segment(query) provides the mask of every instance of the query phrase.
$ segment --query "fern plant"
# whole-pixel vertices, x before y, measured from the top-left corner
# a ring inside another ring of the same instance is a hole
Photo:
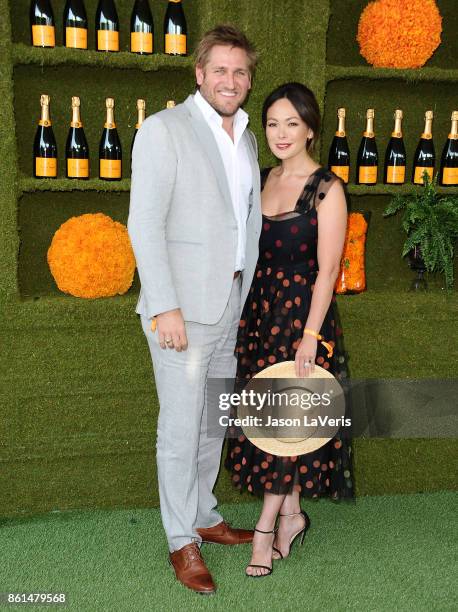
[[[421,192],[408,195],[397,194],[384,211],[384,216],[390,216],[402,210],[403,214],[401,226],[407,235],[402,252],[402,257],[406,256],[416,245],[420,248],[427,272],[438,272],[444,275],[446,289],[451,291],[454,281],[454,268],[453,264],[455,243],[458,237],[458,195],[439,195],[436,190],[437,176],[431,181],[425,171],[424,176],[424,185]]]

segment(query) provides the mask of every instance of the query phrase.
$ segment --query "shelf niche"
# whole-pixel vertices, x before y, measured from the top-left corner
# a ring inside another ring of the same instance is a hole
[[[442,150],[450,131],[450,117],[457,104],[456,82],[441,82],[439,98],[437,82],[423,82],[412,85],[401,80],[391,79],[349,79],[332,81],[327,84],[324,118],[323,122],[321,159],[323,164],[327,164],[329,149],[337,126],[337,108],[346,107],[346,129],[351,161],[350,184],[352,188],[355,184],[356,176],[356,164],[358,149],[366,123],[366,108],[375,108],[375,132],[379,158],[378,185],[372,189],[383,188],[383,174],[385,151],[394,126],[394,111],[398,108],[402,109],[404,114],[402,127],[407,156],[406,184],[411,182],[413,156],[424,127],[425,110],[434,110],[433,137],[436,154],[436,173],[439,169]],[[458,188],[442,188],[443,192],[456,192]],[[397,189],[393,185],[390,190]]]
[[[47,252],[54,234],[61,225],[71,217],[89,213],[104,213],[120,223],[127,224],[129,201],[129,193],[116,193],[84,192],[73,191],[69,192],[53,193],[51,198],[47,192],[40,192],[24,194],[20,199],[18,205],[18,224],[21,241],[19,250],[18,269],[18,281],[21,299],[36,298],[46,296],[64,296],[57,286],[51,274],[47,261]],[[140,288],[137,269],[136,269],[133,283],[127,294],[137,294]]]
[[[123,178],[130,178],[130,150],[137,117],[136,101],[139,97],[145,99],[147,116],[165,108],[167,100],[183,101],[193,88],[195,80],[192,71],[184,71],[177,80],[174,70],[163,69],[153,72],[142,73],[140,79],[137,71],[129,71],[117,69],[104,70],[87,67],[75,66],[70,69],[64,66],[45,66],[40,69],[33,65],[14,67],[14,91],[16,123],[16,133],[20,173],[25,176],[33,177],[33,143],[40,113],[40,95],[45,93],[51,96],[51,117],[58,150],[58,178],[65,178],[65,145],[71,119],[71,98],[78,95],[81,99],[81,117],[89,147],[91,178],[98,178],[98,164],[99,144],[106,116],[105,99],[112,96],[115,100],[115,118],[123,152]]]
[[[30,0],[15,0],[9,1],[13,43],[31,44],[29,14]],[[200,2],[184,2],[184,8],[188,29],[188,56],[194,51],[196,43],[200,38],[201,11]],[[120,24],[120,52],[130,52],[130,18],[134,0],[115,0]],[[164,53],[163,23],[167,6],[167,1],[157,2],[151,0],[150,5],[153,14],[154,28],[154,53]],[[88,50],[95,50],[95,18],[98,0],[84,0],[89,24],[88,39]],[[63,46],[63,16],[64,2],[56,2],[52,2],[56,27],[56,47]],[[109,56],[117,53],[108,53]],[[81,50],[82,54],[86,50]]]

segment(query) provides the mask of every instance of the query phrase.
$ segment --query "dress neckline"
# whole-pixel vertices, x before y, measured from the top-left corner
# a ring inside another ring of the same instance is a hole
[[[311,178],[319,171],[324,169],[323,166],[320,166],[308,176],[306,180],[302,191],[295,205],[294,209],[287,211],[282,212],[272,216],[268,216],[262,213],[262,217],[268,220],[275,220],[275,217],[278,217],[291,214],[297,211],[297,207],[303,198],[308,184]],[[265,177],[261,191],[261,194],[264,188],[265,183],[270,173],[273,169],[273,167],[270,167],[267,172]],[[281,220],[286,220],[284,219],[278,219]]]

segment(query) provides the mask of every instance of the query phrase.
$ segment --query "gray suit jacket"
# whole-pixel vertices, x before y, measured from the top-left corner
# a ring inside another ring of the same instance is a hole
[[[128,230],[135,256],[142,288],[135,311],[149,318],[172,309],[181,308],[185,320],[208,324],[215,324],[223,314],[232,286],[237,244],[237,226],[224,167],[215,138],[191,95],[184,103],[152,115],[144,121],[136,136],[132,160],[132,176]],[[243,137],[247,145],[252,168],[253,183],[247,227],[246,255],[242,286],[242,307],[246,299],[258,257],[258,241],[261,227],[260,182],[255,136],[246,129]]]

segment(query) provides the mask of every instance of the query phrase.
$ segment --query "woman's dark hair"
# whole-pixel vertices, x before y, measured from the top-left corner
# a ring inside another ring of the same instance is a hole
[[[289,82],[278,87],[270,93],[264,102],[262,112],[262,123],[265,130],[267,122],[267,112],[272,105],[279,100],[285,98],[289,100],[296,110],[301,118],[313,132],[313,138],[307,140],[306,149],[308,152],[312,152],[319,135],[321,122],[319,106],[313,92],[303,84],[296,82]]]

